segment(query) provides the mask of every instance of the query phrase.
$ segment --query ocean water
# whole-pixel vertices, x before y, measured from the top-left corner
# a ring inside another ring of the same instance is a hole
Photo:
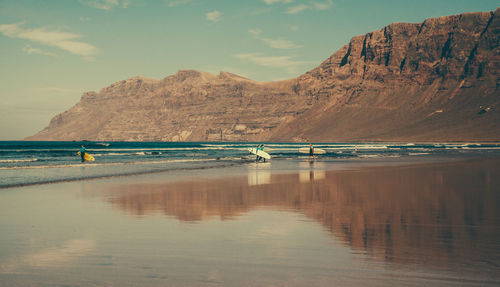
[[[255,156],[248,152],[248,147],[255,147],[259,143],[167,142],[60,142],[0,141],[0,188],[33,184],[75,180],[111,176],[147,173],[171,170],[192,169],[202,169],[242,164],[254,160]],[[500,143],[431,143],[427,144],[415,143],[317,143],[314,147],[324,149],[327,153],[318,157],[318,161],[329,161],[338,160],[351,161],[363,159],[399,158],[404,157],[443,157],[483,155],[500,153]],[[309,155],[299,153],[298,148],[307,147],[308,143],[266,143],[266,150],[272,157],[272,161],[279,161],[304,158]],[[77,153],[83,143],[87,152],[95,157],[95,162],[81,163]]]

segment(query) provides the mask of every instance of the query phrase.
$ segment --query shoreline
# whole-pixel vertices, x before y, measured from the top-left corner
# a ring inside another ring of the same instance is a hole
[[[307,170],[324,171],[328,172],[333,171],[351,171],[365,169],[403,168],[429,166],[439,166],[456,164],[462,162],[493,160],[500,160],[500,155],[496,154],[492,156],[481,154],[470,154],[461,156],[451,155],[431,155],[377,158],[357,158],[353,159],[337,158],[321,158],[311,162],[307,161],[307,156],[293,159],[279,158],[272,159],[266,163],[257,163],[253,160],[243,159],[235,161],[223,160],[201,160],[196,162],[203,164],[211,162],[213,165],[178,167],[162,167],[155,169],[116,174],[93,175],[84,177],[76,177],[36,182],[18,183],[14,184],[0,185],[0,190],[5,190],[33,186],[64,183],[94,181],[98,180],[113,181],[114,179],[141,180],[145,177],[154,177],[161,175],[178,174],[180,178],[191,177],[190,173],[196,171],[211,171],[202,173],[206,174],[212,174],[216,177],[224,178],[230,176],[247,174],[249,170],[254,169],[262,171],[265,170],[273,174],[291,174]],[[233,168],[230,173],[223,173],[229,168]],[[127,162],[119,165],[128,166]],[[135,163],[130,163],[130,165],[135,165]],[[87,167],[92,167],[91,163]],[[87,166],[77,166],[83,168]],[[249,167],[255,164],[255,167]]]
[[[374,143],[403,144],[401,143],[428,144],[462,144],[467,143],[472,144],[476,143],[481,144],[487,143],[488,144],[500,144],[500,140],[453,140],[449,141],[445,140],[439,141],[441,140],[408,140],[404,141],[400,140],[392,140],[372,139],[360,140],[356,141],[352,140],[343,140],[333,141],[329,140],[321,141],[180,141],[176,142],[170,141],[134,141],[112,140],[32,140],[20,139],[18,140],[0,140],[0,142],[53,142],[76,143],[205,143],[236,144],[256,144],[260,143],[283,144],[307,144],[311,142],[314,144],[340,143],[351,144],[361,143],[365,144]]]

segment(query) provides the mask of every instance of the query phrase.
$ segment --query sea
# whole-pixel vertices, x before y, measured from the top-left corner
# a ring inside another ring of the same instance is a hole
[[[255,156],[249,153],[248,149],[262,143],[216,142],[118,142],[36,141],[0,141],[0,188],[106,177],[151,173],[175,170],[203,169],[236,165],[255,161]],[[395,158],[435,157],[449,157],[486,156],[500,154],[500,143],[315,143],[314,147],[326,150],[326,154],[321,155],[315,160],[324,161],[352,161]],[[290,160],[307,159],[308,155],[297,152],[299,148],[308,147],[309,143],[264,143],[266,150],[272,157],[271,162]],[[78,154],[81,145],[85,146],[87,152],[95,157],[95,161],[82,163]]]

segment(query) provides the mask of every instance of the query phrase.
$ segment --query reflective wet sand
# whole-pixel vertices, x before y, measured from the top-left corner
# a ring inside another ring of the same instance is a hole
[[[190,177],[178,180],[120,179],[104,181],[87,181],[1,190],[0,198],[0,286],[48,285],[99,286],[324,286],[450,285],[479,286],[500,284],[500,213],[496,210],[500,200],[500,159],[484,159],[459,162],[359,168],[341,171],[331,171],[320,162],[308,169],[309,164],[300,162],[296,172],[276,173],[269,164],[248,164],[244,174],[220,170],[220,176],[203,177],[203,171],[195,171]]]

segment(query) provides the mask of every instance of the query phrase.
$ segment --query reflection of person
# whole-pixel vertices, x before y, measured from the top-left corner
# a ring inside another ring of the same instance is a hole
[[[84,157],[85,155],[85,151],[86,153],[84,145],[82,145],[80,150],[81,160],[82,164],[85,160]]]
[[[310,161],[311,155],[313,158],[313,160],[315,160],[314,149],[313,144],[312,146],[312,142],[311,144],[310,142],[309,153],[308,161]]]

